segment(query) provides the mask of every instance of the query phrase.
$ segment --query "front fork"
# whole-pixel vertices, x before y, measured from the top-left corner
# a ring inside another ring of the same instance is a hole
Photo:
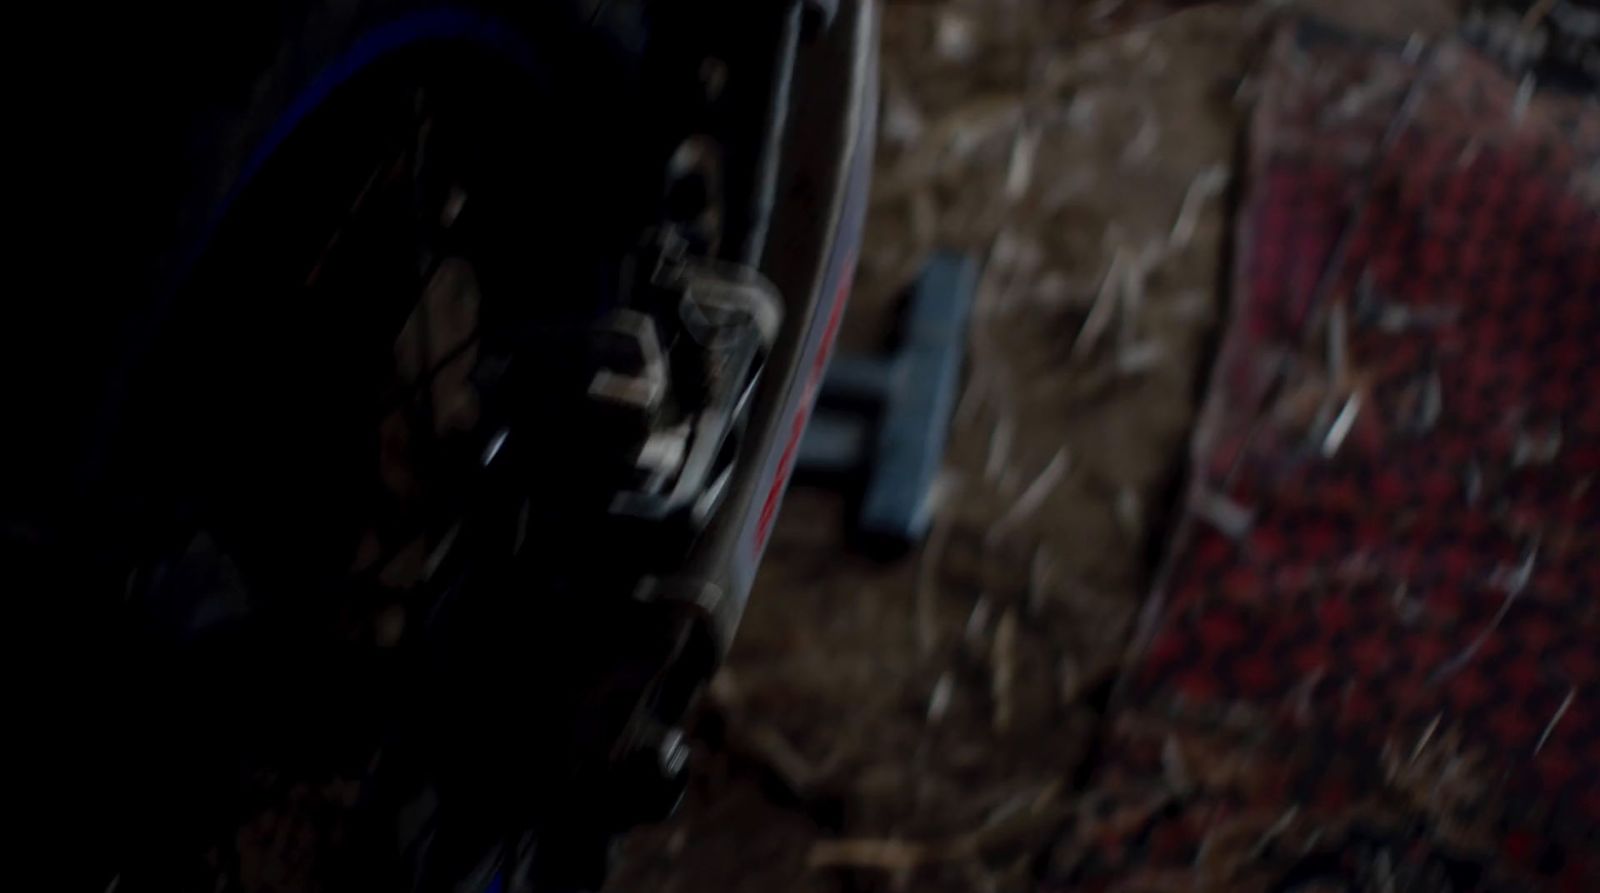
[[[730,644],[746,602],[839,326],[859,250],[873,150],[877,97],[877,16],[872,0],[843,0],[828,27],[797,49],[777,115],[785,150],[782,163],[749,165],[756,212],[729,212],[723,228],[698,213],[680,214],[655,229],[627,265],[621,302],[590,334],[589,362],[559,410],[593,438],[550,427],[550,412],[526,414],[489,461],[514,465],[517,480],[548,480],[570,461],[582,462],[603,485],[586,493],[594,525],[573,525],[559,512],[542,520],[546,553],[583,539],[579,562],[548,553],[573,591],[573,628],[556,621],[558,649],[589,638],[616,645],[572,698],[574,738],[556,751],[578,756],[566,794],[545,800],[554,821],[591,843],[570,849],[580,856],[550,878],[549,846],[533,873],[509,841],[491,857],[487,883],[534,889],[582,882],[596,846],[627,825],[666,816],[682,794],[687,771],[684,717]],[[691,151],[676,169],[691,193],[704,193],[707,165]],[[545,574],[550,566],[536,554],[521,563],[525,575]],[[777,210],[763,227],[750,225],[764,203]],[[518,441],[545,441],[542,447],[515,449]],[[805,7],[789,24],[804,28]]]

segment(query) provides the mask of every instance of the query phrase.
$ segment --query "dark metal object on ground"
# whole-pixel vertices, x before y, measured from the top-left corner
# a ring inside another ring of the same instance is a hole
[[[933,486],[942,460],[966,342],[966,325],[977,282],[978,263],[966,255],[940,254],[930,262],[914,288],[906,324],[897,349],[885,356],[839,356],[825,379],[820,399],[822,406],[800,447],[800,469],[825,474],[863,475],[866,480],[855,525],[866,538],[902,546],[918,540],[927,532]]]

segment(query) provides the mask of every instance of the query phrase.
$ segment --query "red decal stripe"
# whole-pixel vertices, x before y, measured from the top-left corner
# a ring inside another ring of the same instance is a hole
[[[842,274],[822,337],[807,375],[801,400],[791,420],[790,431],[773,480],[765,497],[759,517],[755,542],[755,550],[757,554],[763,549],[794,462],[795,457],[828,362],[852,285],[854,261],[853,256],[843,267]]]

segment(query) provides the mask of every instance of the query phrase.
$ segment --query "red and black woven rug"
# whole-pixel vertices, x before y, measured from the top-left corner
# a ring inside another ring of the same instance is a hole
[[[1544,94],[1455,43],[1386,46],[1302,24],[1281,35],[1270,52],[1249,145],[1248,181],[1237,228],[1233,309],[1196,439],[1188,500],[1074,835],[1053,857],[1056,886],[1076,890],[1600,890],[1600,111],[1590,98]]]

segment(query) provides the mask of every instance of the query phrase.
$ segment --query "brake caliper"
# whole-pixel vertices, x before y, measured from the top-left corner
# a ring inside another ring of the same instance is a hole
[[[628,429],[631,446],[608,511],[615,517],[684,526],[690,534],[699,532],[714,513],[726,490],[763,365],[777,337],[783,304],[772,284],[751,268],[687,255],[685,240],[667,229],[631,261],[632,301],[600,323],[598,367],[588,382],[588,397],[609,418]]]

